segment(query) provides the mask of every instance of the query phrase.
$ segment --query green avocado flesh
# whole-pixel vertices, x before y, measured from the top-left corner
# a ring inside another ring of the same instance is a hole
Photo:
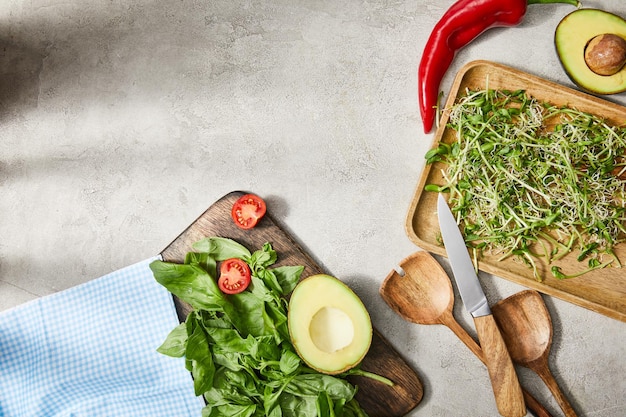
[[[347,286],[338,279],[328,275],[318,274],[304,279],[296,286],[289,300],[288,323],[291,341],[302,360],[310,367],[320,372],[333,375],[344,372],[358,365],[369,350],[372,337],[372,327],[369,313],[357,295]]]
[[[554,41],[558,56],[565,71],[571,80],[581,88],[589,92],[599,94],[614,94],[626,91],[626,65],[612,75],[600,75],[590,69],[585,59],[585,50],[590,41],[598,35],[613,34],[626,40],[626,20],[617,15],[597,9],[579,9],[565,16],[556,28]]]

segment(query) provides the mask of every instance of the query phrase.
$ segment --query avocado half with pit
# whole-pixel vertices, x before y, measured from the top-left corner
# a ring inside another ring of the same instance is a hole
[[[358,296],[346,285],[335,277],[319,273],[306,278],[299,282],[291,294],[288,312],[288,324],[291,341],[301,359],[310,367],[322,373],[334,375],[344,372],[358,365],[367,353],[371,344],[373,329],[368,311]]]
[[[558,56],[565,71],[571,80],[581,88],[589,92],[603,95],[608,94],[614,94],[626,91],[626,20],[620,16],[598,9],[579,9],[564,17],[556,28],[554,41]]]

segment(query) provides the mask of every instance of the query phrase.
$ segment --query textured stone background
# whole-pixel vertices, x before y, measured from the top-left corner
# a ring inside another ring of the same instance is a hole
[[[351,285],[369,307],[375,325],[417,370],[425,386],[425,398],[411,416],[496,416],[486,370],[446,327],[408,325],[391,312],[377,294],[380,283],[397,262],[417,249],[404,234],[405,217],[433,135],[423,135],[417,105],[417,64],[429,32],[452,0],[294,1],[2,0],[0,12],[0,310],[79,284],[158,253],[216,199],[233,190],[249,190],[265,197],[274,216],[290,231],[322,266]],[[545,297],[556,328],[550,366],[580,415],[599,417],[625,416],[626,328],[624,324],[550,297]],[[490,30],[458,54],[441,87],[446,92],[457,69],[473,59],[486,59],[506,64],[572,87],[560,66],[553,45],[553,30],[571,5],[530,6],[524,23],[516,28]],[[512,283],[487,275],[480,277],[492,303],[522,288]],[[525,385],[558,416],[561,411],[536,375],[520,370]],[[626,15],[624,0],[585,0],[584,5]],[[473,332],[473,324],[458,302],[455,315]],[[608,99],[626,105],[623,93]]]

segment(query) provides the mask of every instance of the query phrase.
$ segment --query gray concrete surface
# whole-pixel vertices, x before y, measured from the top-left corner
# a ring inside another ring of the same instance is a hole
[[[0,12],[0,310],[65,289],[156,254],[219,197],[233,190],[249,190],[265,197],[272,212],[325,269],[349,283],[368,305],[375,325],[419,373],[426,395],[411,416],[497,416],[486,370],[446,327],[408,325],[392,312],[377,294],[380,283],[397,262],[417,249],[404,234],[405,216],[433,136],[423,134],[417,106],[417,64],[428,34],[452,0],[379,1],[282,0],[278,1],[142,0],[2,0]],[[619,417],[626,415],[626,324],[551,297],[545,297],[556,328],[550,367],[580,416]],[[530,6],[524,23],[516,28],[491,30],[458,54],[441,87],[446,92],[458,68],[473,59],[486,59],[506,64],[572,87],[560,66],[553,45],[553,30],[571,5]],[[519,372],[525,386],[557,415],[562,413],[537,376],[523,369]],[[481,277],[491,303],[523,288],[502,279],[485,275]],[[584,5],[626,15],[623,0],[585,0]],[[473,332],[471,319],[458,307],[454,314]],[[626,105],[623,93],[608,99]]]

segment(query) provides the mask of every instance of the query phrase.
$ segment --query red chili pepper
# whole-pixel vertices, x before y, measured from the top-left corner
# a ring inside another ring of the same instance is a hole
[[[517,25],[523,20],[528,4],[549,3],[566,3],[579,6],[578,0],[458,0],[445,13],[435,26],[425,46],[418,70],[418,97],[420,105],[420,111],[425,133],[429,133],[432,128],[436,113],[436,109],[439,93],[439,86],[457,51],[469,43],[483,32],[493,27],[504,27]]]

